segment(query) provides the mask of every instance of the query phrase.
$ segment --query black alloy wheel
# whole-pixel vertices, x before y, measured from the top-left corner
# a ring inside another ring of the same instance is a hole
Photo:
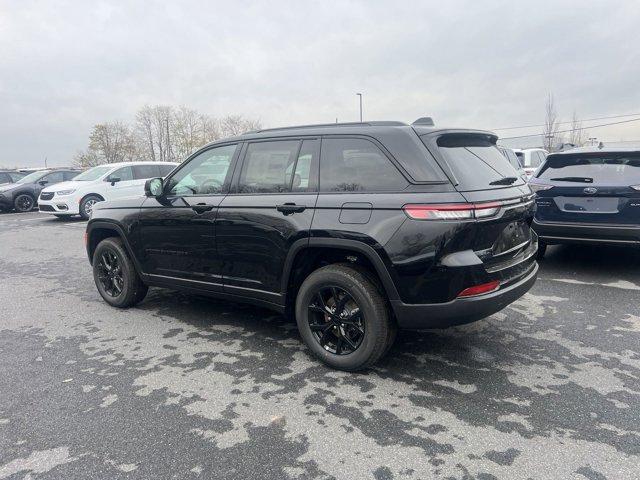
[[[325,351],[338,355],[346,355],[355,352],[360,346],[365,336],[365,319],[359,306],[353,297],[345,289],[335,286],[320,288],[307,307],[309,312],[308,318],[309,326],[315,339]]]
[[[23,213],[31,211],[33,209],[35,202],[31,196],[27,194],[22,194],[15,198],[14,205],[16,211]]]
[[[124,286],[124,280],[121,262],[116,252],[108,249],[105,249],[100,256],[97,267],[99,281],[100,281],[105,293],[114,298],[116,298],[122,293]]]

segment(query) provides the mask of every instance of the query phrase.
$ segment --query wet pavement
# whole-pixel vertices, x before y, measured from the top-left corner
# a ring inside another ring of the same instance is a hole
[[[357,374],[332,371],[309,357],[293,324],[271,311],[153,288],[143,303],[127,312],[108,307],[97,294],[83,245],[84,222],[58,220],[37,212],[28,214],[0,214],[0,479],[45,478],[150,478],[282,479],[291,478],[381,479],[452,478],[457,479],[584,478],[632,479],[640,476],[640,250],[604,247],[551,247],[532,291],[507,309],[487,319],[455,329],[417,333],[403,331],[388,356],[369,372]]]

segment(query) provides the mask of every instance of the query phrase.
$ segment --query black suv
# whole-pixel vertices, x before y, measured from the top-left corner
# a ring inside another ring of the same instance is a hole
[[[0,210],[14,210],[21,213],[31,211],[35,206],[40,193],[43,188],[64,181],[71,180],[81,172],[80,170],[68,169],[47,169],[43,170],[38,170],[23,176],[13,183],[5,184],[0,186]]]
[[[537,208],[533,227],[541,238],[539,256],[544,255],[547,244],[579,243],[588,244],[610,244],[636,246],[640,245],[640,150],[629,148],[606,148],[602,145],[598,147],[583,147],[549,155],[534,177],[530,181],[530,186],[537,194]]]
[[[130,307],[144,298],[148,286],[169,287],[260,305],[294,315],[303,341],[320,360],[338,369],[357,370],[374,364],[392,345],[397,328],[426,329],[468,323],[496,312],[523,295],[537,278],[537,238],[530,228],[534,212],[533,193],[496,147],[497,136],[487,131],[438,128],[392,121],[295,127],[256,131],[206,145],[164,179],[148,179],[144,198],[97,203],[87,227],[86,245],[98,291],[111,306]]]

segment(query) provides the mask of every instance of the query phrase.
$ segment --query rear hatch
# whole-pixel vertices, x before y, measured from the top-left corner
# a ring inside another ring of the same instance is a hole
[[[544,184],[552,187],[538,190],[537,195],[538,210],[535,216],[539,221],[569,223],[620,225],[640,224],[640,153],[614,152],[598,152],[596,153],[583,153],[550,155],[535,180],[537,185]]]
[[[421,138],[429,150],[436,158],[458,191],[469,203],[475,206],[477,219],[473,233],[473,249],[483,262],[488,271],[505,269],[532,257],[537,249],[537,241],[530,227],[533,219],[534,209],[533,193],[516,170],[502,154],[496,146],[497,136],[488,132],[476,131],[448,131],[425,134]]]

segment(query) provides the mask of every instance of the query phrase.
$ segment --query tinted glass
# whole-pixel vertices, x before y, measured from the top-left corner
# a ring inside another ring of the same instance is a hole
[[[627,186],[640,184],[640,154],[614,154],[584,155],[550,155],[545,165],[538,175],[538,178],[551,180],[566,181],[574,181],[582,183],[594,183],[609,186]]]
[[[329,138],[322,141],[322,157],[320,171],[320,190],[324,192],[357,191],[396,191],[405,189],[408,184],[398,170],[378,147],[368,140],[347,138],[343,139]]]
[[[64,172],[59,171],[57,172],[53,172],[47,175],[42,178],[42,181],[47,181],[49,185],[62,182],[64,180],[63,173]]]
[[[304,140],[296,163],[291,165],[287,169],[286,176],[287,182],[295,165],[295,174],[291,180],[291,191],[297,192],[314,191],[317,183],[317,169],[312,172],[313,165],[317,165],[318,148],[319,146],[319,140]]]
[[[291,175],[300,145],[300,141],[274,141],[268,142],[252,143],[248,146],[243,165],[239,183],[239,193],[273,193],[289,191],[291,183]]]
[[[45,172],[39,171],[35,171],[25,176],[21,179],[16,182],[17,183],[23,184],[32,183],[37,181],[43,177],[47,173]]]
[[[13,182],[16,182],[25,176],[23,173],[16,172],[12,172],[9,174]]]
[[[105,181],[114,181],[112,180],[118,178],[122,181],[129,181],[133,180],[133,175],[131,167],[127,166],[128,167],[123,167],[116,170],[107,177]]]
[[[515,169],[496,147],[492,138],[485,135],[451,134],[440,137],[437,142],[439,149],[453,173],[459,183],[459,187],[464,190],[477,190],[495,188],[500,185],[495,183],[506,177],[516,177],[515,181],[506,185],[520,185],[524,183]]]
[[[74,179],[75,179],[75,177],[79,175],[80,172],[76,171],[67,171],[63,172],[64,181],[68,181]]]
[[[237,145],[227,145],[206,150],[194,157],[169,180],[168,191],[170,195],[185,196],[222,193],[226,177],[229,171],[229,167],[233,158]]]
[[[96,166],[86,171],[81,173],[74,178],[75,181],[93,181],[98,179],[107,173],[113,167],[107,166]]]
[[[133,175],[134,179],[146,179],[153,178],[159,176],[158,169],[157,165],[136,165],[132,167],[133,169]]]
[[[159,176],[164,177],[168,175],[175,167],[175,165],[168,164],[166,165],[158,165],[159,172]]]
[[[520,161],[518,157],[513,150],[509,149],[503,149],[502,151],[505,157],[514,168],[514,169],[518,170],[522,167],[520,163]]]
[[[12,180],[9,174],[0,172],[0,183],[12,183]]]

